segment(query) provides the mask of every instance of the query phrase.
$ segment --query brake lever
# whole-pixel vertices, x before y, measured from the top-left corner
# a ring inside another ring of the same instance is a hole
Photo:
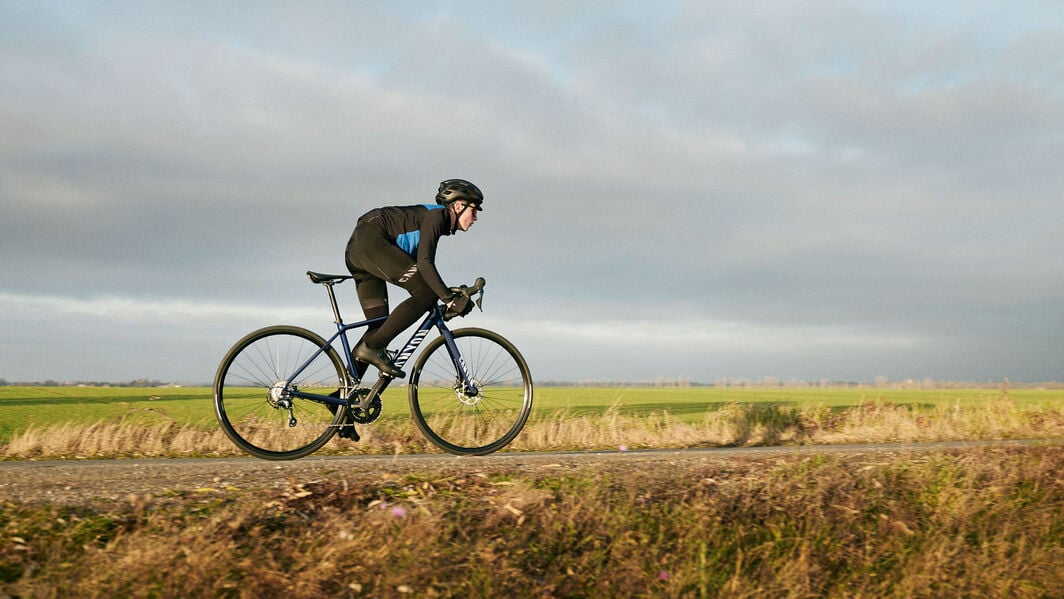
[[[474,302],[477,308],[483,313],[482,303],[483,305],[484,288],[485,282],[482,277],[477,279],[472,289],[466,285],[462,285],[458,287],[451,287],[450,290],[455,293],[459,293],[471,299],[475,297]],[[474,294],[473,289],[477,289]]]
[[[480,311],[483,312],[483,308],[482,306],[484,293],[484,289],[486,282],[483,277],[478,277],[475,282],[475,286],[477,287],[479,292],[475,304]]]

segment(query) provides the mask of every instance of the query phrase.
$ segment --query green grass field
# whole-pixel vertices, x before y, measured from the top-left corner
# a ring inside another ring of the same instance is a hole
[[[791,408],[821,407],[837,411],[872,403],[906,406],[919,410],[954,407],[976,408],[1010,400],[1015,410],[1064,410],[1064,389],[930,389],[840,388],[696,387],[680,388],[606,387],[542,387],[535,390],[535,414],[548,414],[563,411],[574,416],[595,416],[614,408],[621,416],[646,417],[667,413],[680,422],[695,423],[704,420],[706,413],[726,406],[757,405]],[[146,425],[168,423],[208,428],[216,427],[210,388],[40,387],[0,387],[0,442],[9,441],[13,436],[31,427],[40,428],[58,424],[129,423]],[[385,393],[383,419],[409,418],[405,388],[394,388]]]
[[[1058,474],[1064,451],[1064,390],[1009,389],[619,388],[545,387],[537,390],[535,413],[508,451],[604,451],[612,454],[582,465],[537,467],[472,460],[449,460],[399,473],[391,467],[315,470],[312,480],[287,479],[287,486],[265,486],[217,478],[206,488],[199,477],[143,495],[84,498],[77,506],[12,501],[0,503],[0,597],[225,596],[652,597],[1064,597],[1060,565],[1064,559],[1064,482]],[[0,387],[0,459],[21,460],[243,456],[214,423],[209,389]],[[907,452],[794,453],[684,461],[630,462],[621,452],[647,448],[923,442],[966,439],[1043,439],[1042,443]],[[362,441],[330,440],[320,455],[428,453],[434,451],[409,420],[404,388],[385,396],[385,418],[362,429]]]

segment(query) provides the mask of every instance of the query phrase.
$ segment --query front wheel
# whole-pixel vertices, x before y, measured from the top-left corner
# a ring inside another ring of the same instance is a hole
[[[224,357],[217,371],[213,387],[215,413],[221,427],[233,443],[253,456],[273,460],[295,459],[310,454],[325,444],[345,420],[346,409],[333,409],[321,402],[295,396],[294,392],[327,395],[346,388],[346,370],[337,352],[318,335],[305,329],[289,326],[275,326],[254,331],[236,343]]]
[[[477,390],[467,389],[442,336],[431,341],[417,359],[412,371],[409,384],[409,400],[412,417],[420,430],[433,444],[450,453],[461,455],[485,455],[498,450],[510,443],[522,429],[531,411],[533,395],[533,386],[528,367],[518,350],[507,340],[494,332],[477,328],[466,328],[452,331],[460,358]]]

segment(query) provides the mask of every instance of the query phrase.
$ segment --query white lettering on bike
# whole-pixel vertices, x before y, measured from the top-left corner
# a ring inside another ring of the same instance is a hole
[[[414,336],[407,344],[402,352],[395,361],[396,367],[402,367],[411,356],[414,351],[421,343],[428,333],[429,329],[417,331]]]
[[[471,388],[475,385],[470,377],[466,364],[463,357],[459,355],[459,360],[458,360],[460,369],[459,374],[462,376],[463,380],[468,381],[467,390]]]

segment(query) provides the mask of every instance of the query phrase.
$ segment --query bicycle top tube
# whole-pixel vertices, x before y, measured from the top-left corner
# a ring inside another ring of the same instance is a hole
[[[337,322],[338,327],[345,330],[349,330],[384,321],[389,317],[387,316],[383,316],[351,323]]]

